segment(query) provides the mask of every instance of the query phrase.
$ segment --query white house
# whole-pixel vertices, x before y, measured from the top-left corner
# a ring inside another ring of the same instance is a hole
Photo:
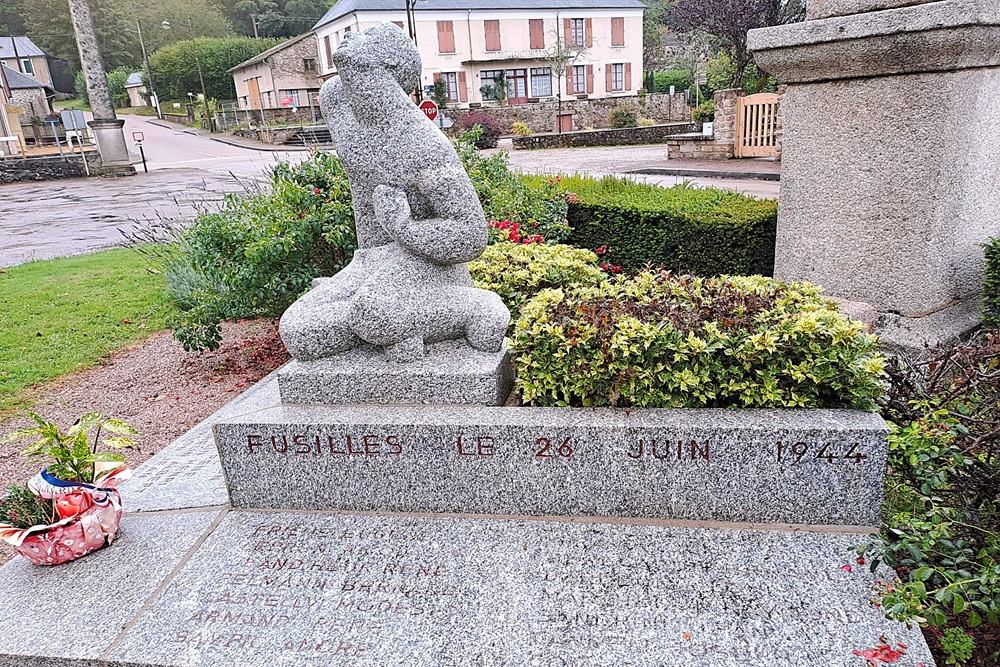
[[[416,0],[414,11],[416,40],[423,62],[422,81],[425,91],[432,90],[435,81],[443,81],[450,106],[462,107],[492,102],[495,81],[502,72],[506,83],[506,104],[517,105],[554,100],[557,94],[565,100],[584,98],[594,99],[635,95],[642,82],[642,21],[644,6],[640,0]],[[408,29],[403,0],[338,0],[315,27],[321,76],[327,78],[336,72],[330,57],[347,32],[362,30],[386,20]],[[563,71],[553,72],[554,52],[570,52],[573,57]]]

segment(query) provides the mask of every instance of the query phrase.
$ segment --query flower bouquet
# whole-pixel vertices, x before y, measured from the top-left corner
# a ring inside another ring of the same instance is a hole
[[[48,464],[25,485],[13,485],[0,500],[0,539],[10,544],[23,556],[38,565],[56,565],[74,560],[112,543],[117,534],[122,512],[120,495],[115,487],[132,475],[121,453],[106,450],[134,448],[135,429],[122,420],[107,418],[97,413],[87,413],[65,432],[36,414],[30,413],[37,426],[16,431],[8,436],[8,442],[30,438],[35,439],[25,450],[25,455],[45,460]],[[101,439],[102,430],[113,435]],[[93,439],[88,438],[91,431],[95,431]],[[102,444],[106,451],[98,451]]]

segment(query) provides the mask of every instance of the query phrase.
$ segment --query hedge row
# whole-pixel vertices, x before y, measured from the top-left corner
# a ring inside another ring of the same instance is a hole
[[[986,261],[983,280],[982,301],[982,316],[985,323],[994,326],[1000,326],[1000,238],[991,240],[985,247],[985,257]]]
[[[608,247],[602,259],[621,266],[628,272],[635,272],[647,266],[661,267],[676,272],[708,276],[725,274],[736,275],[772,275],[777,217],[777,202],[773,200],[757,200],[734,192],[683,185],[667,188],[611,177],[596,179],[575,176],[560,178],[561,187],[570,194],[569,221],[574,230],[568,242],[578,247],[593,249]]]

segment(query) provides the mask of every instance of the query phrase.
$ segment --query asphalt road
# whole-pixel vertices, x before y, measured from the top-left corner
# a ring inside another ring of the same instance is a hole
[[[122,244],[124,231],[130,233],[166,222],[182,223],[201,211],[215,209],[227,193],[243,191],[278,161],[299,161],[307,155],[302,151],[263,151],[222,143],[188,130],[146,117],[124,116],[127,144],[138,160],[138,147],[132,133],[140,131],[149,173],[144,173],[140,163],[136,177],[116,179],[75,179],[0,185],[0,268],[28,261],[77,254]],[[646,165],[662,164],[663,146],[639,146],[590,149],[565,149],[534,151],[517,151],[511,154],[511,166],[524,172],[549,173],[623,174]],[[743,180],[694,179],[695,184],[730,188],[761,197],[777,197],[778,182]],[[668,176],[635,175],[631,178],[667,185],[691,179]]]

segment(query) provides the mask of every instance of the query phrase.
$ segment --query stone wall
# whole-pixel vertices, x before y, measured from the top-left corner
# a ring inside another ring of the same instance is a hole
[[[649,94],[619,97],[562,101],[561,114],[573,114],[573,130],[609,128],[611,124],[611,111],[619,106],[633,109],[640,117],[649,118],[660,124],[672,122],[690,121],[691,115],[684,93],[673,94]],[[472,110],[483,111],[495,116],[508,128],[515,122],[524,122],[535,132],[552,132],[556,130],[556,121],[559,109],[556,101],[527,103],[523,105],[503,106],[487,104]],[[447,108],[441,111],[455,122],[467,110]]]
[[[260,109],[251,109],[232,111],[216,115],[217,127],[224,129],[237,126],[246,127],[259,127],[263,125],[287,124],[310,125],[325,124],[321,111],[319,107],[302,106],[296,108],[288,107]]]
[[[38,88],[33,88],[29,89],[15,89],[11,91],[10,98],[12,103],[23,108],[25,115],[30,116],[43,117],[50,113],[50,107],[46,97],[44,89]]]
[[[523,137],[514,137],[513,142],[514,149],[535,149],[565,147],[600,146],[612,146],[662,143],[669,136],[696,131],[697,127],[695,123],[673,123],[643,127],[591,130],[561,133],[544,133]]]
[[[64,158],[58,156],[8,159],[0,160],[0,184],[24,181],[40,181],[82,177],[87,175],[79,155],[72,158]],[[96,151],[91,151],[87,153],[92,171],[95,167],[98,159]]]

